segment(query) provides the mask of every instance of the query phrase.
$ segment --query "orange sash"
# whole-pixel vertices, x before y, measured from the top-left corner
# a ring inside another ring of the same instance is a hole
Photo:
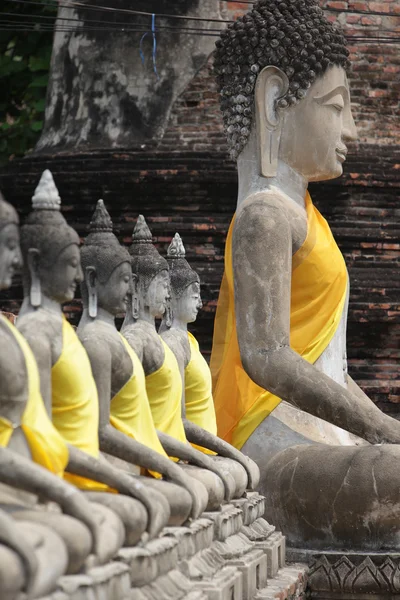
[[[347,294],[348,278],[345,262],[326,221],[314,206],[307,191],[306,202],[308,229],[304,244],[294,255],[292,261],[290,337],[290,347],[309,362],[314,363],[324,351],[332,339],[340,323]],[[225,253],[225,270],[220,292],[215,322],[211,366],[214,388],[214,395],[219,436],[240,449],[258,426],[276,407],[281,400],[253,382],[245,372],[241,361],[237,337],[234,301],[234,277],[232,265],[232,237],[234,222],[233,217],[227,237]]]

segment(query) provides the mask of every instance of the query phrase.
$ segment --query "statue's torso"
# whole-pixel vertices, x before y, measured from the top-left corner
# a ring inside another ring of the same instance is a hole
[[[269,459],[284,448],[298,444],[321,443],[333,445],[351,445],[360,443],[358,438],[339,428],[329,423],[302,411],[285,402],[281,402],[269,416],[264,419],[249,438],[242,448],[243,452],[251,456],[261,458],[257,461],[260,466],[267,463]],[[342,386],[347,387],[346,333],[349,296],[349,287],[348,285],[346,299],[339,325],[333,337],[326,348],[314,364],[319,370],[333,379]],[[290,223],[292,236],[292,252],[293,256],[302,247],[307,235],[307,215],[303,207],[278,191],[278,197]],[[273,189],[273,193],[276,204],[277,190]],[[265,197],[268,203],[269,192],[266,192]]]

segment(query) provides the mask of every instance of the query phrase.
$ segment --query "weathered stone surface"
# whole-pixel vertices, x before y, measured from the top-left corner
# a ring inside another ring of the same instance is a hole
[[[308,583],[312,597],[339,597],[364,594],[383,596],[392,596],[400,593],[400,553],[357,553],[349,552],[343,553],[325,552],[319,554],[313,553],[308,555],[309,570]]]
[[[156,75],[152,62],[153,40],[151,32],[151,15],[116,14],[111,24],[120,22],[121,28],[114,34],[107,30],[112,13],[92,10],[98,3],[88,0],[86,8],[82,6],[75,8],[60,6],[57,23],[60,27],[71,24],[70,18],[76,19],[77,34],[67,30],[57,32],[54,39],[44,131],[37,146],[37,151],[46,151],[71,149],[130,148],[154,143],[162,137],[173,104],[199,69],[205,64],[214,46],[214,38],[206,35],[200,37],[177,31],[176,27],[193,26],[193,21],[178,21],[174,19],[156,18],[156,27],[167,28],[157,32]],[[180,0],[171,4],[168,0],[159,0],[151,2],[135,1],[134,10],[150,11],[155,13],[219,19],[219,5],[213,0]],[[114,9],[133,9],[133,4],[125,0],[114,0]],[[139,51],[141,45],[145,56],[145,64],[141,62]],[[202,28],[211,30],[213,23],[204,22]],[[97,19],[97,29],[90,24]],[[140,44],[145,31],[150,32]],[[98,31],[104,26],[107,31]]]
[[[280,571],[278,575],[268,580],[267,586],[263,589],[258,591],[254,600],[271,600],[275,599],[284,600],[305,600],[306,596],[307,576],[308,569],[305,564],[297,563],[286,566]]]

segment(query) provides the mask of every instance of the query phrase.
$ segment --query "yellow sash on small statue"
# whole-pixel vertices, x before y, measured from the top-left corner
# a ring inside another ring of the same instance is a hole
[[[51,373],[52,381],[52,420],[57,430],[66,442],[94,457],[99,458],[99,441],[98,436],[99,414],[99,407],[97,389],[93,376],[89,358],[75,331],[63,315],[62,328],[63,341],[61,354],[57,362],[53,365]],[[65,473],[64,478],[71,483],[82,489],[94,491],[114,491],[106,485],[77,475]]]
[[[0,315],[0,319],[9,330],[20,348],[25,360],[27,376],[27,401],[20,425],[29,447],[33,461],[55,474],[62,477],[68,461],[68,449],[61,436],[53,425],[47,413],[40,391],[39,373],[34,356],[28,344],[16,327]],[[14,429],[12,423],[6,419],[0,416],[0,446],[7,447],[9,443]]]
[[[332,339],[341,320],[347,293],[348,279],[346,265],[327,222],[314,206],[307,191],[306,206],[308,225],[307,235],[303,245],[293,256],[292,264],[290,332],[290,347],[312,364],[320,357]],[[263,420],[274,410],[281,400],[252,381],[246,373],[242,365],[237,338],[234,302],[234,287],[232,261],[232,248],[233,218],[227,237],[225,253],[225,270],[220,292],[215,322],[211,364],[218,429],[218,435],[240,449]]]

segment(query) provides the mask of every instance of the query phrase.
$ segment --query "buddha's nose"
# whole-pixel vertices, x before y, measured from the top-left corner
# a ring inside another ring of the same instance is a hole
[[[344,120],[342,134],[342,138],[345,142],[349,141],[353,141],[357,140],[358,134],[354,119],[352,113],[350,108]]]

